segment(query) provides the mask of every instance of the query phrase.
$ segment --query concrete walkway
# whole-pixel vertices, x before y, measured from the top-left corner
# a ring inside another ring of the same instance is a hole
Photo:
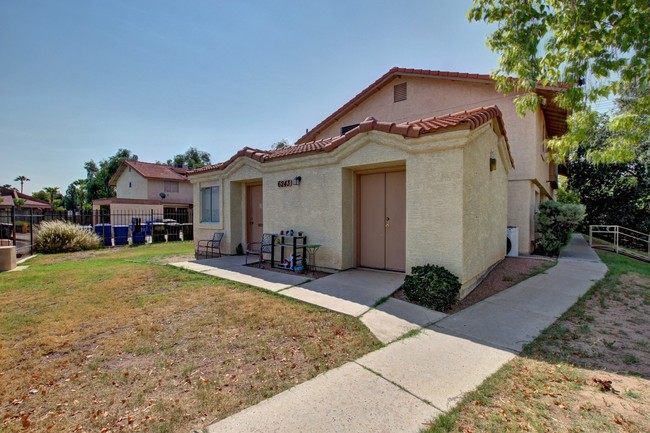
[[[385,347],[299,385],[208,427],[208,432],[417,432],[440,413],[449,409],[467,392],[472,390],[518,353],[524,345],[550,325],[598,280],[603,277],[607,269],[581,236],[574,236],[570,244],[562,253],[556,266],[452,316],[418,309],[392,298],[374,309],[373,297],[366,292],[349,294],[355,289],[347,284],[355,280],[368,283],[382,276],[375,274],[350,274],[350,280],[341,280],[347,272],[340,273],[327,282],[328,277],[296,287],[291,286],[278,291],[312,303],[335,304],[338,300],[355,304],[333,309],[360,317],[384,341],[391,341],[406,329],[422,329],[417,335],[390,343]],[[382,283],[387,291],[396,282],[386,276]],[[231,269],[222,270],[239,274]]]

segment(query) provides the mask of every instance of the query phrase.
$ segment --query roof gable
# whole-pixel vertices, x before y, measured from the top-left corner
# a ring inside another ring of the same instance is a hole
[[[135,161],[126,159],[111,178],[109,182],[109,186],[116,186],[119,178],[127,168],[131,168],[146,179],[154,179],[176,181],[187,181],[187,174],[188,170],[184,168],[173,167],[168,165]]]
[[[386,73],[355,96],[349,101],[297,140],[296,144],[306,143],[312,140],[319,134],[347,113],[352,111],[366,100],[381,90],[389,83],[403,76],[462,81],[487,83],[496,83],[488,74],[465,73],[393,67]],[[550,137],[563,135],[567,131],[566,121],[567,111],[557,106],[552,100],[561,88],[539,86],[536,92],[546,99],[546,103],[542,108],[548,132]]]
[[[240,150],[227,161],[192,170],[187,174],[191,175],[225,169],[241,157],[246,157],[262,163],[277,159],[295,157],[323,152],[331,152],[357,135],[372,131],[376,131],[391,134],[400,135],[405,138],[417,138],[424,135],[445,132],[457,129],[465,129],[472,130],[494,119],[499,125],[500,130],[504,137],[509,158],[513,168],[514,163],[510,152],[501,112],[496,106],[489,106],[461,112],[411,121],[397,124],[393,122],[382,122],[370,117],[363,121],[358,126],[339,136],[326,138],[272,150],[262,150],[246,147]]]
[[[25,203],[20,207],[25,208],[49,209],[52,207],[50,203],[46,201],[38,199],[29,195],[20,192],[14,189],[0,187],[0,196],[3,200],[0,204],[0,206],[5,207],[15,207],[14,199],[24,199]]]

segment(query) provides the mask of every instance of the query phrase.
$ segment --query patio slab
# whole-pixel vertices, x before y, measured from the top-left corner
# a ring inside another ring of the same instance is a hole
[[[302,285],[305,289],[342,299],[369,307],[376,305],[379,301],[395,292],[403,283],[404,277],[404,273],[398,273],[360,269],[353,269],[336,273]]]
[[[208,266],[221,268],[226,269],[240,266],[244,266],[246,261],[246,256],[236,256],[224,256],[212,258],[203,259],[195,260],[194,263],[196,263]]]
[[[371,353],[359,359],[357,363],[369,369],[406,390],[415,396],[434,405],[438,409],[444,411],[452,407],[467,392],[471,391],[486,378],[495,372],[505,363],[516,355],[509,351],[487,346],[462,338],[430,330],[425,330],[418,335],[393,343],[379,351]]]
[[[325,433],[418,431],[427,421],[441,413],[434,408],[373,373],[354,363],[349,363],[286,391],[208,427],[208,433],[285,432],[298,432]]]

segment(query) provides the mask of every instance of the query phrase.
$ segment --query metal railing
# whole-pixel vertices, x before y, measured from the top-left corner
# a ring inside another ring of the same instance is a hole
[[[589,242],[591,247],[610,249],[618,254],[623,254],[646,261],[650,261],[650,234],[644,233],[618,225],[589,225]]]

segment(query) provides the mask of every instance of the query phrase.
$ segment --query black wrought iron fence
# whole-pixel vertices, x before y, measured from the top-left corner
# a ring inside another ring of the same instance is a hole
[[[78,211],[48,212],[38,213],[31,210],[13,210],[0,214],[0,239],[0,243],[9,242],[16,247],[18,257],[36,253],[35,243],[41,223],[45,221],[68,221],[81,226],[96,233],[102,238],[104,246],[134,245],[155,242],[168,242],[193,239],[193,221],[191,209],[166,209],[162,212],[155,212],[150,210],[136,211],[108,212],[103,210],[82,212]]]

